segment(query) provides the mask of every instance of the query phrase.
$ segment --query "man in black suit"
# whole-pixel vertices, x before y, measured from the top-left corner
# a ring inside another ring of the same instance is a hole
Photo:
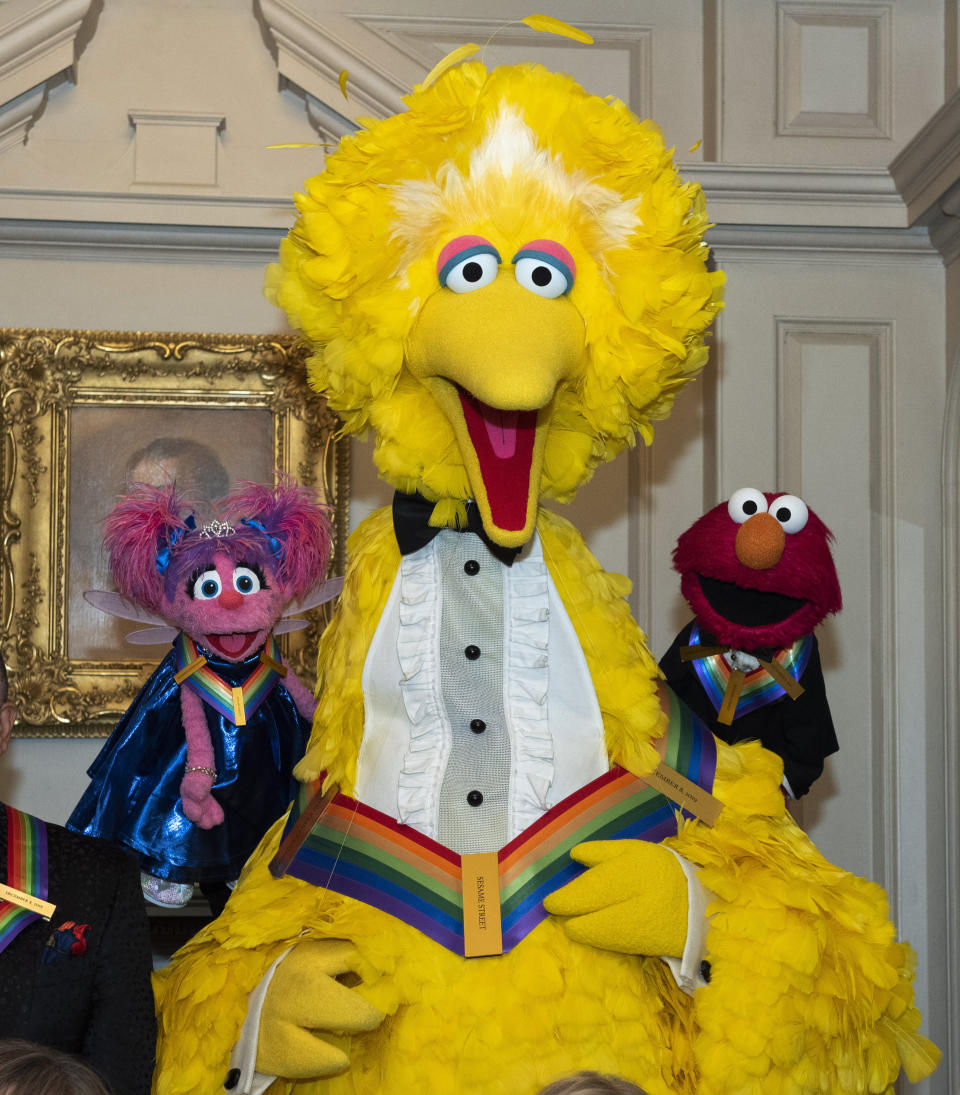
[[[115,1095],[149,1095],[155,1054],[155,1019],[150,977],[152,963],[148,924],[140,888],[138,866],[123,852],[96,840],[41,822],[47,834],[47,901],[55,907],[49,920],[36,919],[17,933],[0,934],[0,1005],[0,1037],[19,1037],[82,1056],[98,1071]],[[24,823],[0,802],[0,883],[12,885],[9,830]],[[6,751],[17,709],[8,699],[5,665],[0,657],[0,756]],[[16,911],[17,902],[1,902],[0,927]]]

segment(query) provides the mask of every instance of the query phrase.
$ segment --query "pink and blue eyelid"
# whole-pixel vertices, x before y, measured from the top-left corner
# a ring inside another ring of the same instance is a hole
[[[473,235],[466,235],[455,238],[445,245],[438,257],[437,264],[438,279],[442,287],[446,286],[449,275],[456,266],[468,259],[483,254],[493,255],[499,265],[502,261],[501,256],[497,250],[489,241],[482,237]]]
[[[521,259],[530,258],[542,261],[558,270],[565,277],[568,291],[572,288],[576,274],[576,263],[569,251],[558,242],[547,239],[537,239],[529,242],[514,255],[511,261],[515,266]]]
[[[456,238],[447,243],[441,251],[437,261],[438,279],[442,288],[446,286],[450,273],[459,265],[469,259],[481,255],[492,255],[500,265],[503,260],[494,245],[483,237],[474,235],[465,235]],[[514,255],[511,261],[514,266],[522,259],[530,258],[543,262],[557,270],[566,279],[566,293],[572,288],[576,274],[576,263],[569,251],[558,242],[547,239],[538,239],[529,242]]]

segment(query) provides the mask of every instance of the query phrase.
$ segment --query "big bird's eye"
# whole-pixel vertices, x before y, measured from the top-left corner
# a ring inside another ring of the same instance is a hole
[[[729,517],[737,524],[742,524],[755,514],[768,512],[767,500],[761,491],[751,488],[739,488],[729,499],[727,508]]]
[[[496,278],[502,259],[494,246],[488,241],[479,236],[461,236],[446,245],[438,258],[438,278],[441,286],[458,293],[467,293],[488,285]]]
[[[188,590],[196,600],[207,600],[217,598],[221,591],[221,578],[215,569],[210,569],[203,572],[191,580],[191,586]]]
[[[804,528],[807,523],[809,514],[808,508],[800,497],[790,495],[784,495],[777,498],[770,504],[769,511],[779,522],[786,533],[795,533]]]
[[[575,275],[575,263],[568,251],[558,243],[548,240],[536,240],[528,244],[513,257],[516,280],[521,286],[538,295],[548,298],[554,298],[568,293],[573,286]]]
[[[233,577],[233,583],[234,589],[244,595],[249,595],[260,591],[261,587],[261,579],[255,570],[247,566],[240,565],[234,570]]]

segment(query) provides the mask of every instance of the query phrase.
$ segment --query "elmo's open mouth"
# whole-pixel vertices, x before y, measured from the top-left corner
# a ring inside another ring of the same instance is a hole
[[[205,644],[217,652],[229,658],[235,658],[241,655],[256,639],[258,632],[253,632],[218,634],[208,634],[204,636]]]
[[[759,627],[780,623],[808,603],[806,600],[775,592],[748,588],[729,582],[698,574],[699,583],[704,596],[712,609],[726,620],[745,627]]]

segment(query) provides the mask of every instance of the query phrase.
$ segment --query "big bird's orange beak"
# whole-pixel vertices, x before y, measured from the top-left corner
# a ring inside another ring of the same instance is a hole
[[[487,536],[504,547],[519,547],[531,537],[536,519],[543,454],[554,396],[559,385],[580,369],[586,345],[583,319],[567,296],[546,299],[519,285],[506,270],[490,284],[467,294],[441,288],[426,301],[407,343],[407,364],[413,374],[424,384],[452,426]]]

